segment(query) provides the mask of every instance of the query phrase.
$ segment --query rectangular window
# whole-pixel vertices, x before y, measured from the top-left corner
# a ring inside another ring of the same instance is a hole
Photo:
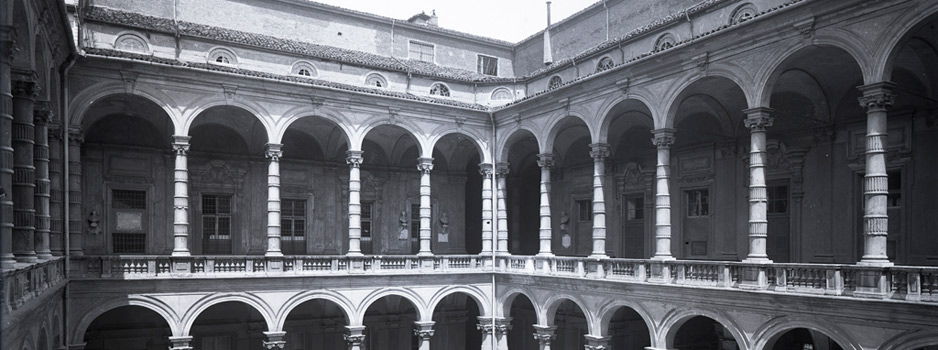
[[[888,180],[887,208],[896,209],[901,208],[901,200],[902,188],[901,183],[902,181],[900,172],[887,172]]]
[[[146,239],[145,221],[147,216],[146,209],[147,200],[146,195],[146,191],[128,190],[122,190],[114,189],[111,193],[111,201],[112,213],[114,217],[112,227],[112,249],[115,254],[140,254],[145,253]]]
[[[411,239],[419,239],[420,217],[420,204],[412,204],[411,209]]]
[[[634,197],[627,200],[627,220],[640,220],[644,219],[644,197]]]
[[[306,241],[305,237],[306,223],[306,201],[293,199],[281,199],[281,247],[284,254],[306,254]]]
[[[231,254],[231,228],[232,216],[231,195],[219,194],[203,194],[201,199],[203,246],[204,252],[210,254]]]
[[[788,213],[788,203],[789,199],[788,194],[788,185],[776,185],[766,187],[768,200],[767,205],[767,214],[783,214]]]
[[[583,222],[592,221],[592,200],[577,200],[576,204],[578,212],[578,221]]]
[[[363,239],[366,238],[370,241],[372,234],[372,229],[373,209],[374,201],[362,201],[361,206],[361,236]]]
[[[434,46],[431,44],[414,41],[410,41],[409,54],[409,58],[421,61],[432,63],[434,62]]]
[[[478,62],[477,67],[478,73],[488,75],[497,76],[497,68],[498,60],[497,58],[483,55],[478,55]]]
[[[700,189],[698,190],[693,190],[685,191],[687,203],[687,217],[694,217],[709,216],[709,190],[705,189]]]

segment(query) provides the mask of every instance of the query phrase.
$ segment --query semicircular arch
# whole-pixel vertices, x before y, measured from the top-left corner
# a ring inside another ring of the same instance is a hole
[[[751,101],[745,92],[744,86],[748,86],[744,82],[738,81],[739,77],[733,75],[725,74],[702,75],[694,72],[689,72],[677,79],[676,87],[667,93],[663,100],[666,101],[664,105],[665,111],[663,125],[656,123],[656,128],[674,128],[678,110],[684,101],[691,96],[697,94],[689,90],[697,84],[706,84],[705,80],[722,79],[727,80],[743,93],[744,98],[747,105],[751,105]]]
[[[845,331],[832,322],[807,317],[791,315],[775,318],[762,325],[752,336],[753,350],[763,350],[772,339],[782,335],[788,331],[799,328],[804,328],[820,332],[829,337],[840,345],[845,350],[858,350],[863,348],[859,345],[851,341],[852,337]]]
[[[477,287],[466,285],[456,285],[452,286],[448,286],[439,290],[430,298],[427,309],[430,317],[432,317],[432,315],[438,305],[445,297],[459,293],[465,294],[474,300],[480,309],[480,316],[490,316],[492,312],[487,301],[487,298],[484,292]]]
[[[580,121],[587,129],[590,137],[591,143],[594,138],[594,131],[588,118],[578,111],[569,110],[571,111],[564,111],[550,116],[545,124],[544,130],[548,130],[547,135],[541,148],[540,153],[553,153],[554,142],[557,136],[571,120]]]
[[[723,312],[704,308],[688,307],[684,308],[676,308],[667,314],[665,316],[659,324],[656,336],[653,340],[652,346],[657,346],[661,348],[673,348],[674,337],[684,323],[694,317],[703,316],[712,319],[730,331],[739,345],[739,349],[749,349],[750,341],[741,330],[740,326],[728,315]]]
[[[872,77],[878,77],[882,81],[890,81],[896,59],[901,52],[903,44],[908,41],[916,29],[924,25],[930,20],[938,20],[938,7],[931,2],[923,2],[914,9],[907,11],[900,17],[892,22],[894,25],[886,26],[881,36],[880,42],[886,41],[881,45],[876,45],[877,49],[873,55],[875,64],[873,67]]]
[[[179,114],[174,109],[177,104],[171,97],[161,91],[144,86],[137,87],[129,91],[123,83],[111,82],[105,82],[92,85],[76,95],[69,104],[68,119],[70,126],[80,126],[87,113],[95,103],[106,98],[114,95],[129,94],[142,97],[152,102],[162,109],[173,123],[174,131],[178,134],[181,126]]]
[[[652,106],[641,96],[633,94],[629,94],[629,96],[616,96],[605,101],[600,108],[600,113],[601,119],[598,143],[608,143],[609,134],[613,121],[622,113],[613,113],[614,110],[621,105],[626,105],[626,111],[636,110],[644,114],[648,114],[651,118],[651,128],[654,129],[654,113],[649,106]]]
[[[161,300],[146,296],[127,295],[127,299],[108,299],[95,306],[78,321],[71,339],[83,339],[84,334],[93,321],[105,313],[120,307],[129,306],[136,306],[143,307],[158,314],[166,321],[174,336],[180,336],[184,334],[179,327],[179,315],[175,312],[171,306]]]
[[[500,300],[498,300],[500,306],[501,315],[497,315],[495,316],[510,317],[512,304],[518,295],[523,296],[529,300],[534,307],[535,315],[541,315],[541,308],[533,296],[534,294],[528,289],[520,287],[513,287],[504,293],[504,294]]]
[[[265,135],[269,141],[274,139],[275,125],[270,116],[264,108],[258,104],[248,101],[242,101],[237,99],[229,102],[221,99],[216,98],[197,105],[195,107],[184,112],[183,117],[182,130],[181,128],[182,135],[188,135],[194,122],[206,111],[214,107],[225,106],[237,107],[246,111],[262,124],[265,129]]]
[[[297,121],[304,118],[320,118],[333,123],[341,129],[348,145],[351,145],[351,141],[353,133],[350,127],[352,124],[351,120],[339,111],[326,108],[319,108],[304,106],[286,111],[283,115],[275,128],[274,137],[270,139],[272,143],[282,143],[284,135],[291,125]]]
[[[614,299],[599,308],[597,314],[598,323],[594,325],[597,329],[591,329],[591,334],[600,335],[608,334],[609,325],[616,312],[622,308],[629,308],[639,315],[649,331],[649,339],[653,339],[656,331],[654,320],[645,308],[639,303],[623,299]]]
[[[418,320],[426,320],[433,316],[431,312],[429,317],[428,315],[426,304],[422,297],[414,291],[405,288],[395,287],[389,287],[376,290],[367,295],[358,306],[354,321],[353,326],[363,325],[365,315],[374,302],[386,296],[398,296],[407,300],[416,308],[417,316]]]
[[[543,304],[543,313],[538,313],[538,323],[542,325],[553,326],[555,314],[565,299],[575,303],[584,315],[587,322],[587,329],[592,330],[595,322],[594,318],[591,314],[583,301],[573,295],[564,293],[553,293]]]
[[[474,149],[478,152],[482,163],[491,163],[491,156],[486,152],[487,148],[487,145],[480,136],[467,130],[456,130],[450,129],[440,133],[434,132],[434,136],[428,140],[428,145],[431,155],[440,140],[449,135],[462,135],[468,137],[473,145]]]
[[[519,139],[525,137],[526,133],[533,137],[540,150],[542,144],[541,140],[538,139],[536,130],[529,126],[522,124],[506,132],[505,136],[498,139],[497,153],[499,156],[498,162],[507,162],[511,148]]]
[[[312,290],[299,293],[289,298],[276,313],[276,323],[270,327],[272,331],[278,331],[282,330],[287,318],[294,309],[305,302],[313,300],[325,300],[336,304],[343,312],[349,323],[351,323],[355,312],[353,304],[350,300],[340,293],[328,290]]]
[[[265,321],[268,328],[277,323],[273,311],[264,299],[252,293],[246,292],[240,293],[216,293],[208,295],[200,299],[193,304],[182,318],[180,323],[182,327],[183,334],[190,334],[192,326],[201,314],[210,307],[225,302],[240,302],[252,307],[261,314]]]
[[[903,333],[887,341],[878,348],[882,350],[913,350],[938,345],[938,329],[933,329],[929,330],[916,330]]]

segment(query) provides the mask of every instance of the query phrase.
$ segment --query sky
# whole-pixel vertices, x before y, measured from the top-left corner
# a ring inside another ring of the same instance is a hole
[[[516,43],[545,28],[547,23],[545,0],[387,0],[313,0],[318,2],[397,19],[405,20],[422,11],[428,14],[435,10],[438,17],[440,27]],[[600,0],[551,0],[551,19],[554,24]]]

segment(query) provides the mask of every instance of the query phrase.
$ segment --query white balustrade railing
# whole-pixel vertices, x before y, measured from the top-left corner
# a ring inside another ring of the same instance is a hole
[[[938,303],[938,267],[889,266],[885,267],[833,264],[757,264],[727,261],[624,259],[600,259],[581,257],[497,256],[492,267],[492,255],[439,255],[426,257],[409,255],[385,256],[287,256],[283,257],[247,256],[201,256],[183,257],[134,255],[130,256],[79,256],[71,258],[72,279],[127,279],[209,277],[316,275],[355,274],[393,274],[458,273],[500,273],[546,275],[605,280],[632,283],[667,284],[700,288],[737,289],[781,293],[903,300],[918,302]],[[4,279],[9,283],[16,277]]]

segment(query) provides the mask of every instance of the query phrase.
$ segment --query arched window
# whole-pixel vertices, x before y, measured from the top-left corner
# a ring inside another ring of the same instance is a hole
[[[512,100],[513,98],[511,91],[507,88],[502,87],[493,91],[492,95],[491,96],[491,100],[497,101]]]
[[[552,77],[551,77],[548,83],[548,89],[554,89],[560,87],[563,83],[563,79],[559,76],[554,76]]]
[[[730,19],[730,25],[738,24],[749,20],[756,16],[758,12],[756,8],[753,4],[749,3],[744,4],[739,6],[734,10]]]
[[[311,78],[316,77],[318,73],[315,67],[311,63],[303,61],[295,63],[291,71],[292,74]]]
[[[450,96],[450,92],[449,88],[445,85],[441,83],[435,83],[431,86],[430,90],[430,94],[433,95],[437,95],[441,96],[448,97]]]
[[[655,43],[654,51],[660,51],[668,49],[674,47],[677,43],[675,36],[670,33],[665,33],[658,38]]]
[[[118,50],[132,52],[145,53],[149,52],[148,46],[145,40],[141,37],[137,35],[133,34],[125,34],[118,37],[115,41],[114,48]]]
[[[208,61],[209,63],[229,65],[234,65],[238,63],[237,58],[231,50],[223,48],[217,48],[210,51],[208,57]]]
[[[384,77],[377,73],[372,73],[367,75],[365,81],[365,85],[370,87],[385,88],[388,86],[387,81]]]
[[[596,68],[596,72],[599,72],[607,70],[613,68],[614,64],[614,63],[610,57],[602,57],[598,63]]]

